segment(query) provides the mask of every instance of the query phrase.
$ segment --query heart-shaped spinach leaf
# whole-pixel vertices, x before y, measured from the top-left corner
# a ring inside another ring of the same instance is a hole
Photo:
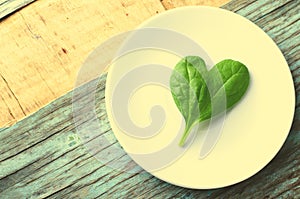
[[[249,73],[247,67],[240,62],[228,59],[222,61],[217,64],[208,72],[204,60],[197,56],[187,56],[178,62],[174,69],[170,79],[170,86],[172,95],[176,105],[183,116],[186,123],[185,130],[179,144],[180,146],[184,145],[185,141],[194,125],[202,121],[209,119],[214,116],[231,108],[240,100],[245,93],[248,87],[250,79]]]

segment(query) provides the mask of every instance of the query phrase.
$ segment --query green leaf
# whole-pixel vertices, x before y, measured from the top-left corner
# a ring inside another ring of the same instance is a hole
[[[249,73],[247,67],[243,64],[237,61],[227,59],[222,61],[217,64],[208,72],[204,61],[200,57],[194,56],[188,56],[179,61],[179,62],[175,67],[170,79],[170,86],[173,98],[175,103],[185,120],[186,125],[185,130],[179,145],[183,146],[193,126],[202,121],[209,119],[214,116],[231,108],[240,100],[245,93],[248,87],[250,79]]]
[[[200,121],[200,112],[205,112],[209,113],[210,105],[210,96],[205,82],[204,77],[207,73],[205,62],[199,57],[193,56],[189,56],[182,59],[175,67],[170,79],[170,86],[173,98],[179,110],[183,116],[185,120],[186,124],[185,130],[180,145],[182,146],[190,131],[192,127]]]
[[[226,59],[216,64],[209,72],[210,83],[217,78],[213,78],[218,75],[222,77],[222,82],[214,81],[213,88],[213,92],[212,94],[214,102],[215,101],[222,97],[221,96],[220,92],[222,88],[225,89],[226,99],[226,108],[228,109],[232,107],[240,100],[247,90],[249,85],[250,79],[249,71],[245,65],[240,62],[229,59]]]

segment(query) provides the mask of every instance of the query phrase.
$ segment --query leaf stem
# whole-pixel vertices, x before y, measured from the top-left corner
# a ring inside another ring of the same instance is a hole
[[[181,138],[180,143],[179,141],[179,146],[182,146],[180,147],[184,146],[186,140],[190,132],[191,128],[191,127],[187,128],[186,128],[182,137]]]

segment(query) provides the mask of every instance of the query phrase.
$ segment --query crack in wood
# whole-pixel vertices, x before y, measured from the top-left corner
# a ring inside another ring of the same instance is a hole
[[[67,127],[69,126],[65,127],[62,129],[58,131],[53,134],[52,134],[45,138],[41,140],[40,140],[36,143],[35,143],[32,145],[21,150],[17,153],[7,157],[1,160],[0,159],[0,163],[12,158],[18,155],[19,154],[24,152],[37,145],[40,144],[48,139],[53,136],[59,133],[65,129],[65,128],[69,128]]]
[[[38,73],[40,77],[43,81],[47,87],[49,91],[50,91],[53,96],[56,96],[52,89],[51,88],[48,84],[47,81],[42,75],[38,67],[37,66],[36,70]]]
[[[167,6],[165,5],[164,0],[160,0],[161,5],[162,5],[165,10],[168,10]]]
[[[0,1],[0,6],[4,6],[4,5],[9,3],[11,1],[9,0],[5,0],[1,2]]]
[[[5,100],[1,94],[1,99],[5,104],[9,112],[10,116],[14,119],[16,119],[13,114],[11,110]]]
[[[103,168],[107,165],[103,164],[99,167],[98,167],[93,171],[81,177],[68,186],[63,188],[48,196],[46,197],[49,198],[51,196],[53,196],[70,188],[76,184],[83,179],[98,171],[98,170]],[[104,176],[108,176],[108,174],[105,174],[105,175],[98,178],[94,181],[90,183],[86,184],[83,186],[75,187],[73,190],[79,191],[84,188],[102,179],[103,179]],[[113,159],[106,163],[107,164],[117,160],[121,158],[126,156],[126,154],[123,154],[123,155],[116,159]],[[116,176],[109,178],[110,181],[112,179]],[[93,157],[93,156],[90,157],[86,159],[89,159]],[[84,162],[84,160],[79,161],[82,162]],[[122,173],[120,171],[120,173],[118,175]],[[106,182],[101,183],[103,184]],[[61,196],[65,196],[65,193],[64,195]],[[71,166],[70,170],[72,168]],[[71,192],[66,192],[69,193]]]
[[[281,9],[287,5],[291,3],[292,5],[293,1],[295,4],[297,0],[286,0],[283,4],[279,4],[278,8],[277,6],[275,6],[268,10],[269,11],[263,14],[264,15],[259,16],[259,12],[256,16],[258,16],[257,18],[253,17],[252,18],[254,22],[255,22],[269,15],[274,13],[275,12]],[[269,3],[265,3],[267,4],[261,5],[264,6],[268,4],[271,4]]]
[[[43,38],[39,35],[37,34],[36,34],[32,31],[30,26],[26,21],[22,13],[20,11],[19,13],[20,15],[23,20],[25,25],[26,25],[27,29],[30,33],[32,37],[32,38],[37,39]]]
[[[30,176],[31,175],[30,172],[34,172],[43,167],[45,165],[42,165],[37,168],[34,167],[34,170],[31,170],[31,166],[32,166],[38,163],[42,160],[40,159],[47,159],[47,158],[52,156],[55,152],[52,153],[47,155],[48,156],[38,158],[30,163],[24,167],[20,169],[15,171],[15,172],[8,175],[3,178],[0,178],[0,182],[7,182],[1,186],[0,187],[0,193],[4,191],[8,188],[15,185],[16,184],[21,180],[19,179],[25,179],[25,178]],[[15,177],[17,174],[18,178],[16,179]],[[46,172],[45,176],[47,174]],[[29,169],[26,169],[27,168]]]
[[[140,174],[141,173],[136,172],[138,173],[135,173],[131,175],[130,176],[123,179],[119,182],[120,184],[125,182],[130,179],[131,179],[136,176]],[[107,190],[101,194],[96,196],[96,198],[100,198],[106,194],[109,190]],[[114,178],[122,174],[122,172],[121,172],[115,176],[114,177]],[[112,186],[111,188],[113,188]]]
[[[18,103],[19,107],[24,115],[25,117],[26,115],[26,114],[18,99],[15,94],[10,87],[7,81],[1,73],[0,75],[2,79],[5,83],[7,87],[13,96],[17,103]]]
[[[256,0],[244,0],[242,1],[238,1],[239,3],[239,5],[236,4],[236,2],[231,2],[233,1],[230,2],[226,5],[225,6],[226,10],[227,9],[232,6],[237,8],[233,9],[229,9],[235,12],[237,12],[244,9],[245,8],[256,2]]]

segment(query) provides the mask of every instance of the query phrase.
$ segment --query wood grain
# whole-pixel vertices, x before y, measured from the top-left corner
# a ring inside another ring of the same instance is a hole
[[[172,6],[170,6],[170,1],[150,0],[118,0],[114,1],[98,0],[91,0],[87,1],[79,0],[66,1],[54,0],[35,1],[27,7],[5,19],[0,22],[0,33],[1,37],[0,42],[1,47],[0,52],[0,91],[2,95],[0,99],[0,107],[1,111],[0,120],[0,127],[9,126],[44,106],[58,97],[66,93],[72,89],[79,69],[82,63],[89,53],[94,48],[113,35],[133,29],[146,19],[165,10],[164,6],[168,9],[184,5],[199,5],[201,4],[218,6],[230,0],[214,0],[188,1],[182,0],[172,1]],[[32,0],[23,1],[17,0],[0,0],[0,17],[11,12],[28,3],[32,2]],[[1,10],[6,10],[2,14]]]
[[[115,1],[95,0],[84,1],[80,0],[65,1],[55,0],[44,0],[35,2],[7,18],[0,23],[0,33],[1,37],[0,42],[0,72],[1,76],[0,81],[0,91],[2,96],[0,100],[0,107],[1,111],[0,120],[0,126],[10,125],[24,117],[32,113],[73,88],[77,73],[83,61],[94,48],[110,37],[121,32],[130,30],[134,28],[146,19],[165,10],[159,0],[145,0],[141,1],[131,0],[119,0]]]
[[[96,112],[102,126],[103,133],[88,137],[86,143],[82,143],[76,132],[76,128],[96,129],[89,116],[80,118],[76,126],[74,123],[72,109],[72,91],[61,97],[27,118],[8,128],[0,129],[0,198],[300,198],[300,192],[300,77],[300,57],[299,6],[297,0],[275,2],[271,0],[260,0],[247,4],[247,1],[235,0],[236,4],[231,3],[223,7],[230,10],[236,10],[239,14],[244,15],[266,31],[278,45],[285,56],[293,75],[297,99],[296,104],[296,111],[291,131],[283,147],[273,160],[259,173],[247,180],[236,185],[216,190],[191,190],[171,185],[161,181],[145,172],[131,161],[125,153],[115,154],[110,151],[119,146],[111,131],[106,115],[104,103],[105,76],[100,77],[97,91],[96,104]],[[78,88],[83,97],[74,99],[90,104],[91,87],[97,80],[95,80]],[[103,157],[103,161],[96,160],[83,146],[88,143],[93,143],[100,146],[94,154]],[[109,139],[110,143],[102,142],[104,136]],[[107,164],[114,164],[118,169],[110,168]],[[270,8],[264,11],[265,6]]]
[[[161,1],[163,5],[167,10],[170,9],[171,9],[184,6],[191,6],[202,5],[209,6],[222,7],[220,6],[224,5],[230,1],[231,0],[161,0]]]

